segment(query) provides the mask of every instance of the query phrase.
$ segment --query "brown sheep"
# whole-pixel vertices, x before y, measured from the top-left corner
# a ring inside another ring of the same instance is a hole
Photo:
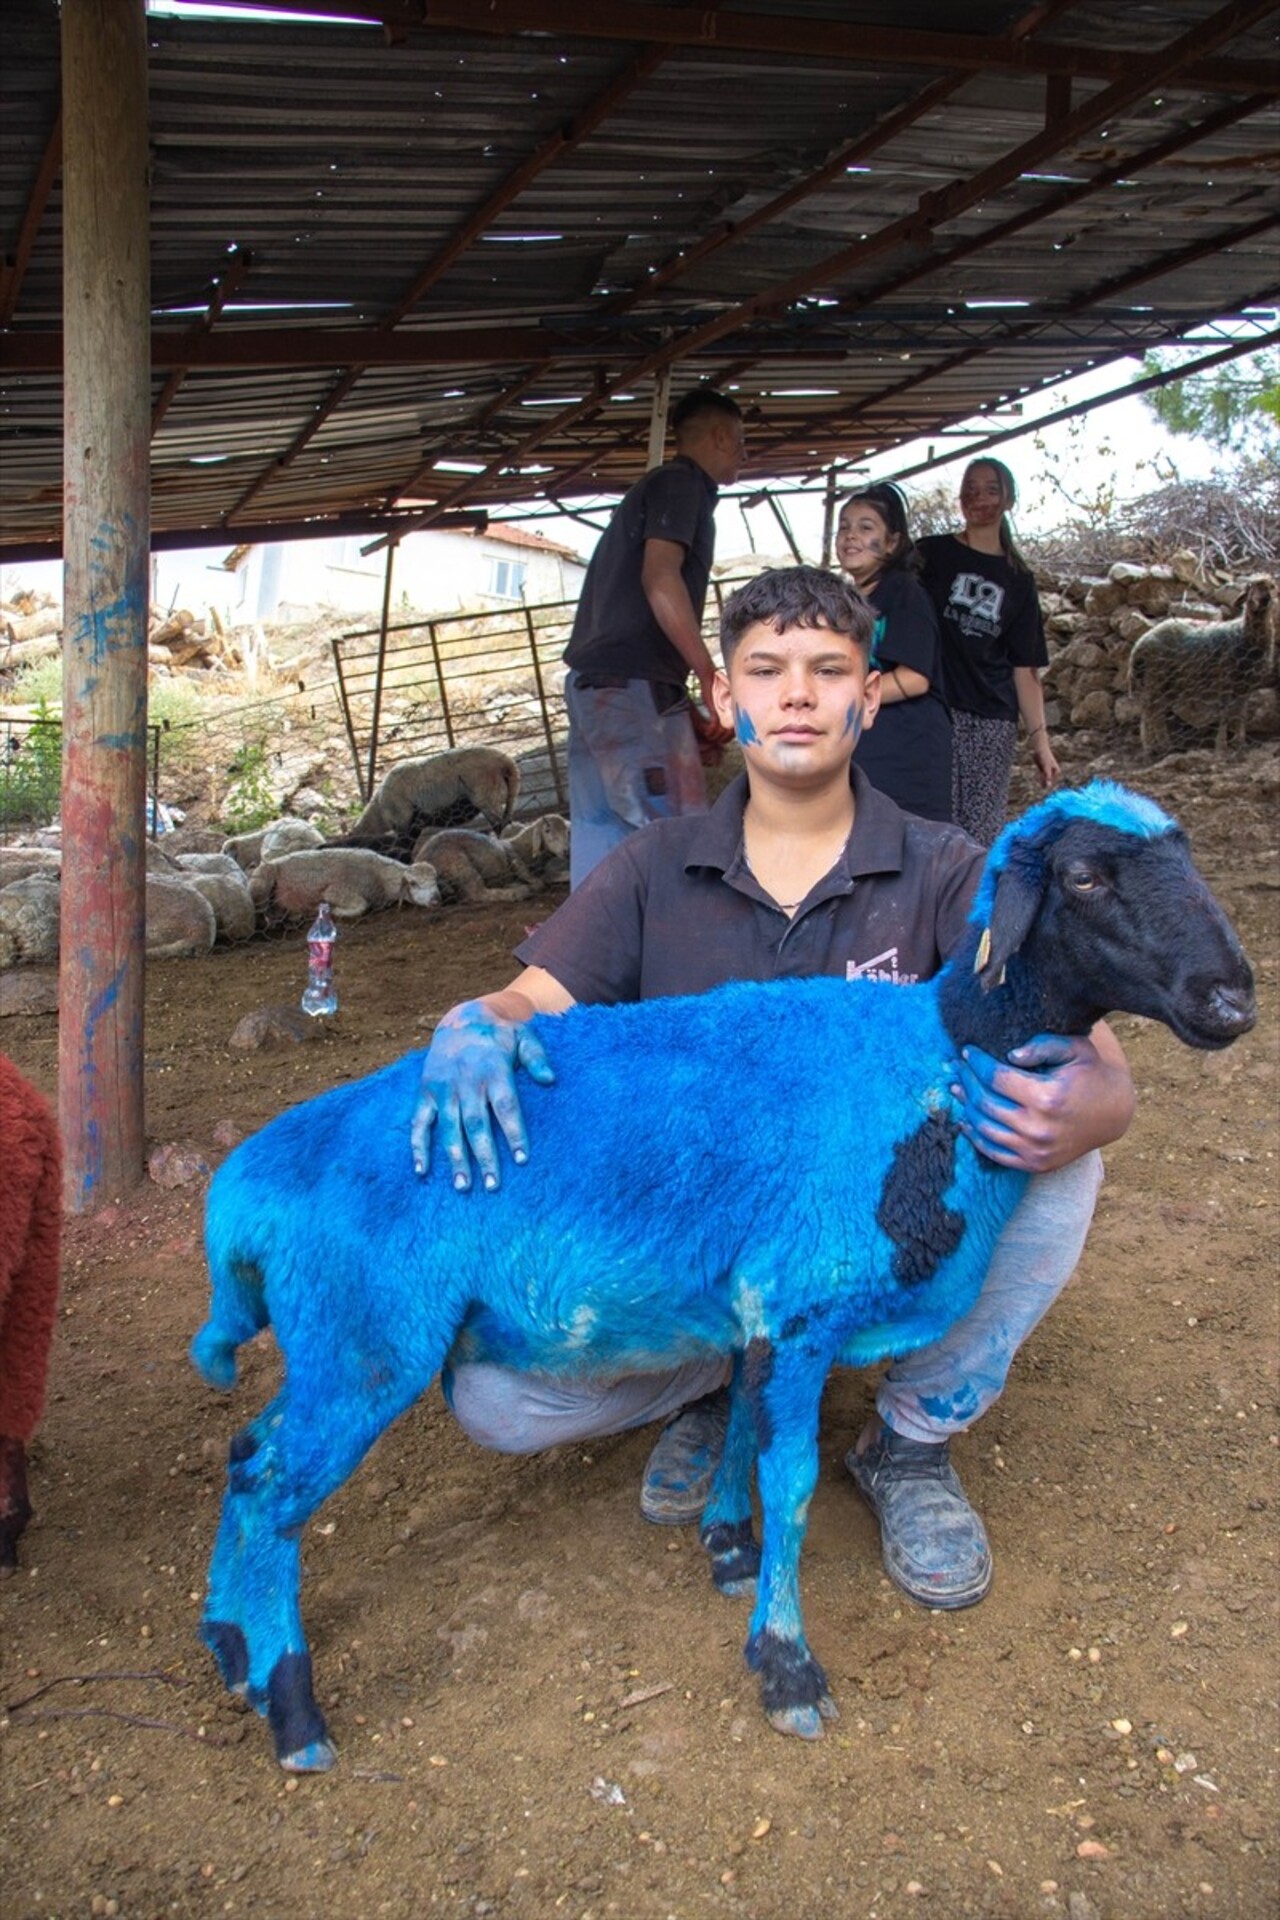
[[[47,1103],[5,1056],[0,1055],[0,1135],[4,1143],[4,1168],[0,1183],[0,1575],[13,1572],[17,1565],[17,1542],[31,1515],[26,1472],[26,1451],[44,1407],[50,1349],[56,1320],[61,1230],[61,1152],[56,1121]]]

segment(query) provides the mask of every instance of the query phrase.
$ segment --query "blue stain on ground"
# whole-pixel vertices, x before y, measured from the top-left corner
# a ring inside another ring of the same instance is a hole
[[[750,716],[735,705],[735,731],[739,743],[745,746],[758,743],[758,737]]]

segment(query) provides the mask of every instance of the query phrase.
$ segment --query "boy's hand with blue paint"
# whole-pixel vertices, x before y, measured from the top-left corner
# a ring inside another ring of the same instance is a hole
[[[1039,1034],[1003,1063],[977,1047],[967,1048],[958,1066],[952,1093],[964,1103],[960,1126],[976,1148],[996,1163],[1039,1175],[1065,1166],[1096,1145],[1120,1137],[1132,1119],[1137,1097],[1123,1052],[1108,1026],[1100,1021],[1089,1037]]]
[[[410,1131],[414,1170],[423,1177],[429,1167],[433,1126],[450,1165],[454,1188],[464,1192],[471,1188],[473,1155],[485,1191],[495,1191],[500,1183],[498,1152],[492,1121],[496,1121],[517,1165],[528,1158],[528,1144],[515,1081],[516,1068],[524,1068],[538,1084],[551,1085],[555,1076],[542,1043],[527,1024],[536,1012],[562,1012],[573,1002],[569,995],[541,969],[531,968],[505,991],[459,1004],[444,1016],[432,1039],[423,1065],[422,1088]]]

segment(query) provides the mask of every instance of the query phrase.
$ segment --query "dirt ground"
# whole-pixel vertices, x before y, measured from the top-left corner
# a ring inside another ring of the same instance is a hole
[[[262,1723],[226,1696],[195,1633],[230,1437],[269,1393],[274,1356],[259,1342],[231,1399],[204,1388],[185,1358],[206,1302],[200,1243],[202,1185],[143,1188],[66,1228],[64,1299],[21,1573],[0,1586],[0,1909],[4,1920],[100,1915],[362,1920],[424,1913],[576,1920],[791,1920],[1062,1916],[1069,1920],[1271,1920],[1280,1907],[1276,1836],[1277,1170],[1277,756],[1263,748],[1229,766],[1183,755],[1137,780],[1179,811],[1259,970],[1263,1017],[1255,1033],[1224,1054],[1195,1055],[1146,1022],[1117,1021],[1142,1091],[1138,1121],[1108,1157],[1109,1179],[1077,1282],[1021,1355],[1004,1400],[955,1450],[965,1483],[991,1527],[998,1578],[982,1607],[950,1617],[916,1609],[883,1578],[875,1528],[840,1464],[871,1402],[870,1375],[836,1375],[823,1405],[822,1472],[803,1566],[808,1625],[843,1715],[813,1746],[770,1731],[740,1657],[747,1605],[713,1593],[694,1531],[646,1527],[635,1500],[650,1433],[515,1461],[473,1448],[433,1392],[394,1428],[307,1532],[304,1601],[321,1697],[341,1754],[334,1773],[298,1780],[276,1770]],[[291,1103],[421,1043],[436,1014],[464,993],[506,977],[529,907],[382,914],[344,931],[337,952],[342,1012],[313,1042],[282,1052],[235,1053],[226,1042],[244,1013],[297,1000],[304,970],[300,935],[149,969],[146,1054],[149,1140],[193,1142],[214,1165],[229,1127],[243,1134]],[[0,1045],[51,1093],[57,1045],[52,1016],[5,1020]]]

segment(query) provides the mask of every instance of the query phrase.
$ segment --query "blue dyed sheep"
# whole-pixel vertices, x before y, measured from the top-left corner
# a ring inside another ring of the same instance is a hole
[[[1112,1009],[1156,1017],[1196,1048],[1224,1047],[1255,1022],[1253,978],[1233,931],[1191,862],[1183,833],[1153,802],[1100,782],[1052,797],[1003,834],[991,853],[963,947],[932,982],[907,988],[870,980],[736,984],[696,997],[577,1009],[537,1024],[557,1067],[558,1085],[522,1090],[533,1155],[496,1193],[455,1193],[446,1174],[415,1180],[407,1147],[422,1055],[285,1113],[229,1157],[211,1185],[206,1226],[214,1304],[192,1356],[211,1384],[233,1383],[236,1347],[270,1322],[287,1363],[284,1388],[234,1443],[203,1628],[229,1686],[268,1715],[280,1764],[293,1771],[325,1769],[335,1756],[314,1698],[299,1603],[299,1529],[449,1359],[605,1378],[722,1354],[734,1358],[729,1435],[701,1531],[718,1588],[733,1593],[760,1577],[745,1657],[760,1672],[765,1711],[778,1729],[814,1738],[835,1706],[801,1628],[797,1564],[817,1468],[818,1401],[832,1365],[868,1363],[930,1343],[976,1301],[995,1241],[1028,1177],[982,1158],[959,1131],[950,1064],[971,1041],[1000,1057],[1042,1031],[1081,1035]],[[762,1552],[752,1540],[749,1482],[756,1467],[763,1515]],[[707,1059],[736,1061],[736,1070],[708,1072]]]

